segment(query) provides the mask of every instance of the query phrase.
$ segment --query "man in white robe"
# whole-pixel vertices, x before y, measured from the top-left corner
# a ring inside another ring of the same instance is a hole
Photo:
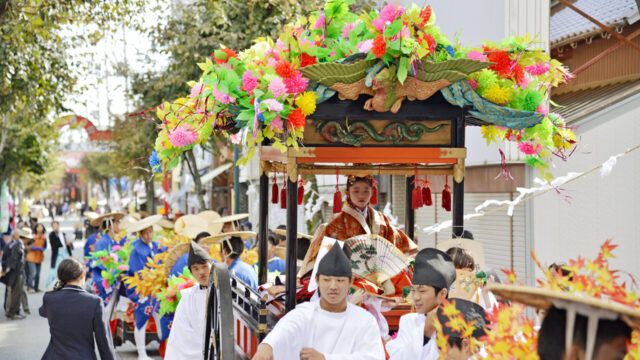
[[[320,300],[299,305],[280,320],[259,346],[253,360],[323,360],[382,360],[386,358],[375,318],[365,310],[348,302],[347,297],[352,281],[351,262],[340,246],[335,244],[319,263],[316,278]]]
[[[456,275],[455,267],[450,257],[442,251],[432,248],[427,248],[420,251],[415,258],[411,293],[416,312],[403,315],[400,319],[398,336],[386,344],[386,348],[391,360],[432,360],[439,359],[439,352],[436,342],[435,328],[433,326],[433,318],[438,307],[447,297],[450,286],[455,281]]]
[[[208,278],[213,261],[206,251],[196,243],[192,241],[187,264],[198,285],[181,291],[181,299],[177,307],[168,341],[164,360],[174,360],[201,359],[203,355],[205,335],[206,307]]]

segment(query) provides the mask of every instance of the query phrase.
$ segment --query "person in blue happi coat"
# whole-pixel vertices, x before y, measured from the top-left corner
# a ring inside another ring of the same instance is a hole
[[[208,238],[215,242],[220,241],[222,245],[222,254],[230,273],[234,275],[255,290],[258,290],[258,280],[256,272],[253,267],[247,264],[240,259],[240,257],[244,250],[244,241],[255,238],[256,232],[240,231],[238,232],[222,233]]]
[[[115,240],[120,229],[119,222],[125,214],[115,212],[98,216],[91,221],[91,226],[100,226],[101,230],[100,238],[97,242],[95,248],[95,252],[106,250],[110,251],[115,245],[121,245],[119,241]],[[103,280],[102,271],[107,269],[103,266],[96,263],[92,268],[93,292],[101,298],[104,309],[103,314],[105,323],[108,324],[116,301],[117,291],[114,292],[114,289],[118,290],[119,280],[110,287],[105,287]]]
[[[132,244],[132,249],[129,258],[129,266],[128,275],[133,276],[138,272],[148,267],[146,264],[151,261],[156,254],[166,251],[166,247],[160,247],[158,241],[153,241],[154,233],[153,225],[162,219],[162,215],[153,215],[131,224],[126,229],[128,233],[135,233],[139,236]],[[152,315],[156,321],[158,332],[158,338],[162,338],[158,308],[159,305],[155,297],[141,297],[136,292],[135,286],[126,289],[127,296],[134,304],[134,315],[135,321],[134,338],[136,345],[139,360],[149,360],[146,351],[146,327],[149,319]]]

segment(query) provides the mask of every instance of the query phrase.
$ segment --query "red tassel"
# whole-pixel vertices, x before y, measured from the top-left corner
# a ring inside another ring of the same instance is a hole
[[[271,203],[273,204],[277,204],[278,202],[278,200],[279,192],[278,187],[274,180],[274,182],[272,186],[272,192]]]
[[[281,209],[285,209],[287,208],[287,204],[286,193],[287,193],[286,188],[283,187],[280,192],[280,201]]]
[[[412,209],[414,210],[418,208],[417,193],[418,188],[414,188],[412,191]]]
[[[424,204],[422,194],[422,189],[418,187],[415,188],[416,192],[416,198],[417,198],[416,202],[417,208],[424,206]]]
[[[450,189],[448,185],[448,176],[446,176],[445,181],[445,186],[442,193],[442,207],[447,211],[451,211],[451,193],[449,189]]]
[[[333,206],[333,212],[334,214],[339,213],[342,211],[342,193],[338,190],[334,193]]]
[[[302,205],[302,204],[304,200],[304,189],[303,184],[299,184],[298,187],[298,205]]]
[[[378,204],[378,192],[377,185],[374,185],[372,192],[372,194],[370,202],[371,205],[375,205]]]
[[[445,188],[442,193],[442,207],[447,211],[451,211],[451,195],[450,191],[446,188]]]
[[[432,196],[430,188],[428,186],[424,188],[422,188],[422,192],[423,202],[425,206],[432,206],[433,204]]]

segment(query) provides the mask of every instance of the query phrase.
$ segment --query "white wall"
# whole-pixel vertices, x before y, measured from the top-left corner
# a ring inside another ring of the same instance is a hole
[[[589,259],[595,258],[601,244],[610,237],[615,243],[620,245],[614,252],[613,268],[621,269],[640,276],[640,219],[640,189],[638,182],[640,175],[640,149],[620,158],[609,176],[602,177],[597,171],[563,187],[564,193],[574,198],[568,203],[552,191],[533,200],[533,224],[534,248],[543,263],[562,262],[580,255]],[[570,171],[586,171],[602,163],[610,157],[640,144],[640,95],[636,95],[634,100],[613,109],[609,108],[586,119],[578,129],[579,141],[579,148],[575,155],[566,163],[558,164],[553,173],[560,177]]]

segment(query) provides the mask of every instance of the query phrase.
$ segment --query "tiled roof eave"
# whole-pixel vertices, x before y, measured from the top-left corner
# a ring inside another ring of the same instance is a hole
[[[550,49],[556,48],[567,45],[587,39],[591,37],[601,36],[604,32],[604,34],[608,34],[603,30],[598,27],[586,32],[565,37],[554,41],[554,40],[550,41]],[[622,26],[623,29],[627,24],[627,20],[622,18],[620,22],[608,25],[608,26],[614,30],[618,27]]]

